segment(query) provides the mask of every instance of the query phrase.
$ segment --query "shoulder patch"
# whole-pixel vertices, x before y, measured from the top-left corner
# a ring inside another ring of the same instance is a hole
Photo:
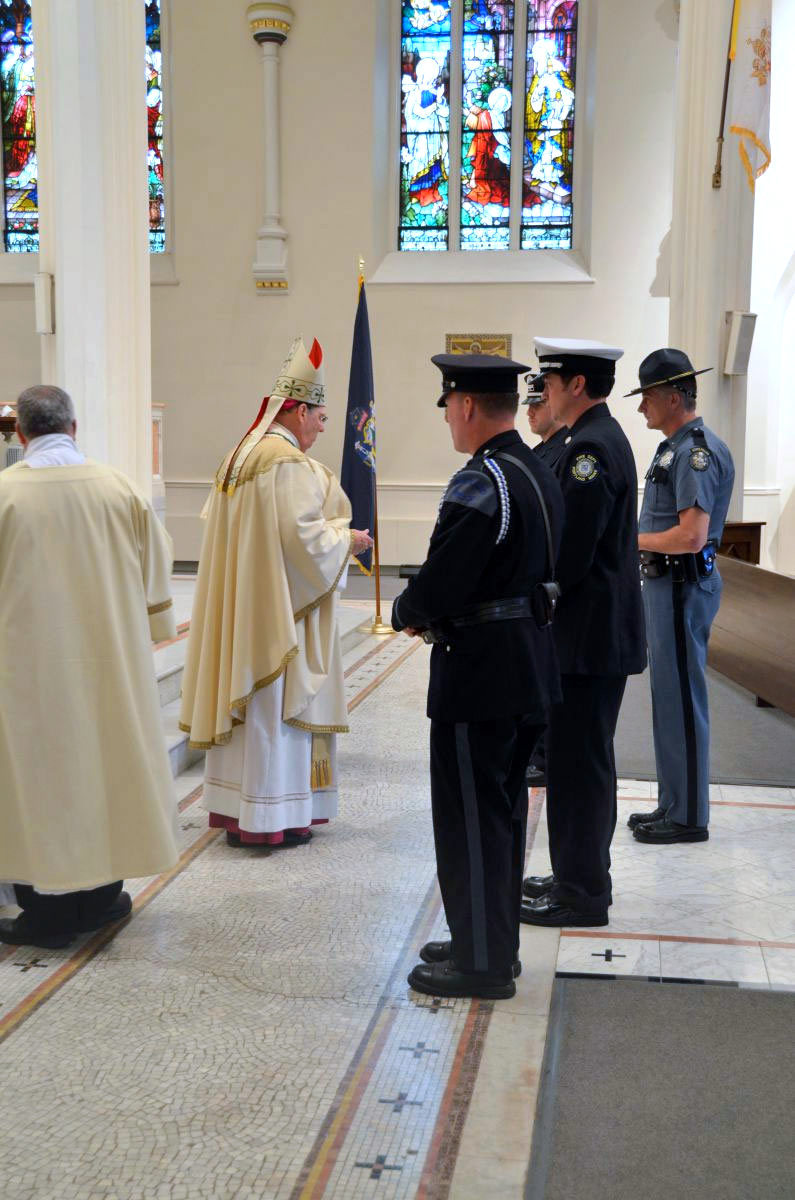
[[[600,473],[600,469],[598,461],[594,455],[589,453],[578,454],[571,466],[571,474],[578,482],[589,482],[596,478]]]
[[[454,503],[480,511],[489,516],[495,515],[498,507],[498,498],[495,484],[490,477],[478,470],[464,469],[455,475],[448,485],[442,503]]]
[[[712,455],[710,451],[704,447],[695,447],[690,451],[689,458],[689,462],[692,469],[699,471],[704,471],[708,469]]]

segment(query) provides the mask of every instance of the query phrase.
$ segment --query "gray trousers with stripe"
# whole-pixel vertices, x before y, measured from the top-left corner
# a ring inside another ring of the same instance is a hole
[[[707,827],[709,820],[709,717],[706,673],[707,647],[711,626],[719,608],[722,583],[717,568],[713,575],[696,583],[674,583],[669,575],[658,579],[644,579],[642,585],[649,659],[653,715],[653,732],[659,792],[658,802],[669,819],[684,825]]]
[[[463,723],[431,722],[431,795],[438,878],[452,942],[452,954],[457,967],[466,972],[486,972],[511,978],[512,964],[518,952],[522,877],[524,868],[528,794],[525,774],[529,758],[544,728],[519,715],[487,721]]]

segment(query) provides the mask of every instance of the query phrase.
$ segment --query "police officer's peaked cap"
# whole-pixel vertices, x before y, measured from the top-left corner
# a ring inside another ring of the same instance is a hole
[[[442,372],[442,394],[437,402],[437,407],[445,407],[448,395],[452,393],[475,394],[514,394],[518,392],[518,376],[530,370],[529,366],[500,356],[492,355],[471,355],[442,354],[433,356],[431,360]]]
[[[522,400],[522,404],[529,405],[536,405],[543,402],[544,398],[544,377],[542,373],[537,374],[530,374],[525,378],[528,388],[527,396]]]
[[[534,340],[541,375],[554,372],[568,374],[589,373],[615,377],[615,362],[623,356],[624,351],[620,348],[594,341],[583,339],[555,339],[536,336]]]
[[[695,370],[687,354],[680,350],[672,348],[662,348],[651,353],[641,363],[639,369],[640,386],[626,394],[625,398],[636,395],[652,387],[664,384],[680,383],[714,368]]]

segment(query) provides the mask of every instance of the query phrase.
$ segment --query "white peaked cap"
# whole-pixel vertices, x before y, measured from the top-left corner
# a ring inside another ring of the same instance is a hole
[[[271,393],[271,397],[279,397],[283,400],[294,400],[316,406],[325,405],[325,384],[322,349],[316,338],[308,352],[301,337],[295,339]]]
[[[534,341],[535,349],[538,359],[562,357],[582,357],[598,359],[614,362],[621,358],[624,353],[623,349],[587,339],[535,337]]]

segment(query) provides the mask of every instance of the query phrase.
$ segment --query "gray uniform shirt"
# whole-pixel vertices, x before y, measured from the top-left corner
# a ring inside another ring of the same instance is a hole
[[[696,506],[710,515],[708,540],[718,545],[721,539],[734,483],[734,467],[731,454],[726,444],[704,425],[701,417],[695,417],[659,445],[648,472],[639,522],[639,532],[660,532],[677,525],[679,512]],[[693,429],[703,431],[703,440],[692,436]]]

